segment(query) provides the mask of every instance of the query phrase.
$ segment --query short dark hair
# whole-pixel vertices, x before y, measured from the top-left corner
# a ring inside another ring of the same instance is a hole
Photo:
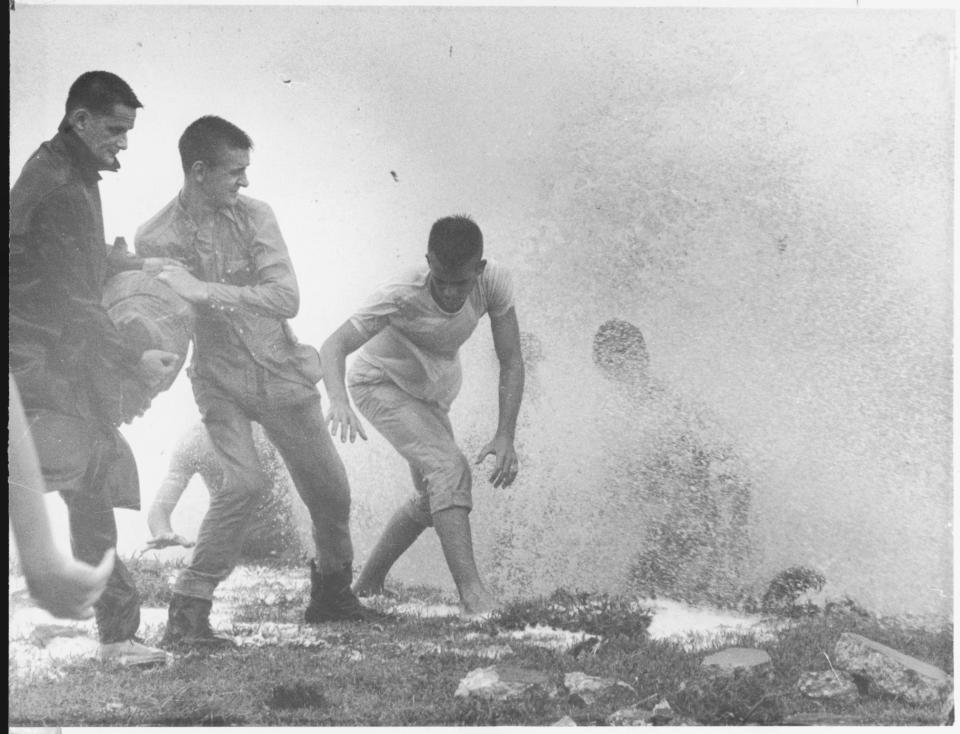
[[[593,358],[595,363],[602,368],[608,368],[612,356],[628,357],[645,370],[649,364],[649,357],[641,330],[632,323],[619,319],[611,319],[601,324],[595,334],[593,342]]]
[[[65,112],[68,117],[75,109],[84,108],[97,115],[107,115],[112,113],[115,105],[121,104],[134,109],[142,108],[143,106],[127,82],[111,72],[103,71],[87,71],[74,81],[69,90],[65,106]]]
[[[436,221],[431,228],[428,241],[428,252],[434,254],[441,264],[448,267],[458,267],[468,262],[473,257],[483,255],[483,236],[479,227],[468,215],[456,215],[442,218]]]
[[[201,161],[210,166],[216,166],[221,160],[225,150],[232,149],[249,150],[253,148],[253,141],[243,130],[226,120],[213,115],[207,115],[196,120],[187,127],[181,137],[178,144],[183,169],[186,174],[196,161]]]

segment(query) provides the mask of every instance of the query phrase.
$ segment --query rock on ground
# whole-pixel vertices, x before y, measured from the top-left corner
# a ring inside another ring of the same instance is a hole
[[[830,700],[846,701],[850,702],[855,701],[859,698],[859,690],[852,676],[844,671],[834,671],[813,671],[802,673],[798,682],[798,687],[801,693],[808,698]]]
[[[584,705],[589,705],[595,702],[601,697],[606,697],[620,693],[626,695],[635,696],[636,692],[634,688],[625,682],[613,679],[591,676],[579,671],[565,674],[564,685],[572,698],[576,698]]]
[[[702,667],[710,669],[720,673],[731,674],[738,669],[755,669],[772,663],[769,654],[762,650],[751,648],[740,648],[734,647],[706,656],[702,662]]]
[[[458,697],[475,697],[487,700],[506,700],[522,696],[527,693],[542,692],[552,696],[556,694],[556,690],[547,675],[534,669],[503,665],[491,666],[472,670],[461,681],[454,695]]]
[[[850,673],[864,677],[882,694],[896,696],[909,703],[940,706],[953,689],[953,680],[947,673],[936,667],[857,634],[848,632],[842,634],[835,647],[835,662],[838,667]]]

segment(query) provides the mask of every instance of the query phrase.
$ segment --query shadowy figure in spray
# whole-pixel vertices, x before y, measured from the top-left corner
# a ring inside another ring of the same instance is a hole
[[[714,441],[702,416],[678,398],[665,384],[650,375],[648,352],[640,329],[625,320],[613,319],[601,324],[593,339],[593,360],[605,377],[616,383],[618,398],[646,429],[643,440],[652,444],[637,452],[637,457],[625,474],[642,516],[635,518],[644,538],[629,573],[631,587],[640,593],[666,596],[694,603],[735,604],[744,593],[741,583],[750,550],[748,527],[751,487],[740,474],[734,452],[721,441]]]
[[[159,549],[170,546],[194,547],[195,543],[175,531],[172,526],[171,516],[193,477],[199,474],[211,496],[223,490],[223,470],[203,422],[198,421],[180,436],[173,448],[167,472],[148,512],[147,521],[152,536],[147,542],[148,548]],[[260,464],[271,481],[263,487],[245,535],[240,554],[242,559],[248,561],[275,560],[279,558],[299,558],[304,553],[287,493],[288,478],[281,458],[271,443],[267,440],[258,424],[253,425],[253,438]]]

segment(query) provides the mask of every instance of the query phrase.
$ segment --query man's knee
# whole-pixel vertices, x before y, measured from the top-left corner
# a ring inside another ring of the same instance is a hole
[[[450,456],[425,473],[430,514],[452,507],[460,507],[465,508],[469,511],[472,507],[472,477],[470,464],[464,455],[459,452]]]

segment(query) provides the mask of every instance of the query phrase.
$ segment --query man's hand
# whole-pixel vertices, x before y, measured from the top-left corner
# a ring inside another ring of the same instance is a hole
[[[508,486],[515,480],[519,467],[518,458],[511,438],[497,434],[481,451],[476,461],[477,464],[481,463],[487,455],[493,454],[496,458],[496,465],[493,472],[488,479],[495,487]]]
[[[41,572],[26,575],[29,590],[32,596],[41,607],[57,617],[71,619],[88,619],[94,615],[93,605],[100,597],[105,589],[109,578],[113,570],[115,559],[115,549],[109,549],[98,566],[94,567],[70,557],[55,560],[47,564]]]
[[[178,263],[177,265],[165,265],[155,278],[169,286],[172,290],[190,303],[206,303],[208,299],[208,289],[206,283],[198,279]]]
[[[351,443],[355,442],[357,434],[364,440],[368,440],[360,421],[350,406],[348,402],[336,401],[331,401],[331,406],[325,419],[330,427],[331,435],[335,437],[340,432],[341,442],[346,442],[348,437]]]
[[[142,352],[140,363],[137,368],[137,375],[140,380],[151,389],[155,389],[174,378],[180,356],[175,353],[155,349]]]
[[[162,257],[149,257],[144,259],[141,269],[149,275],[157,275],[167,266],[184,269],[184,265],[178,260],[172,258]]]
[[[153,537],[147,540],[146,545],[148,549],[156,550],[171,546],[181,546],[187,548],[194,547],[197,542],[189,540],[171,530],[170,531],[154,534]]]

